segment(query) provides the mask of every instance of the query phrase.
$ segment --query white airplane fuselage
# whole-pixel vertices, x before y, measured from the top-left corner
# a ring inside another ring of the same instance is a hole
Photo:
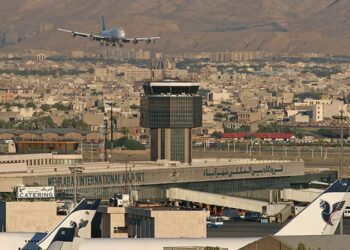
[[[125,250],[162,250],[166,247],[181,247],[206,246],[215,247],[226,248],[230,250],[236,250],[241,248],[259,239],[260,238],[250,238],[200,238],[192,239],[188,238],[170,239],[139,238],[139,239],[132,238],[128,239],[77,239],[79,247],[75,250],[94,250],[98,249],[109,250],[114,250],[119,248]]]
[[[107,38],[109,42],[114,43],[112,42],[117,42],[123,38],[127,37],[126,36],[125,30],[122,28],[114,28],[110,30],[101,31],[100,34],[102,36]]]
[[[0,233],[0,249],[13,250],[39,250],[37,243],[41,241],[46,235],[46,233]]]

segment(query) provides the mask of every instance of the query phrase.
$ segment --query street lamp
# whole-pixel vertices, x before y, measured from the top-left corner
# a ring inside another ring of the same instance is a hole
[[[113,134],[114,126],[113,121],[114,123],[113,118],[113,108],[115,105],[115,103],[113,102],[111,103],[110,104],[111,109],[110,112],[110,124],[111,122],[110,126],[111,134],[110,133],[111,149],[111,156],[113,152]]]
[[[104,161],[107,162],[108,160],[107,144],[108,136],[108,119],[109,118],[105,117],[104,122]]]
[[[336,119],[340,120],[341,129],[340,133],[341,133],[340,137],[341,141],[340,146],[340,159],[339,174],[339,178],[342,179],[343,177],[343,124],[346,119],[347,121],[347,117],[345,115],[344,117],[344,112],[343,107],[340,111],[340,115],[336,116],[333,116],[334,119]]]
[[[69,171],[70,170],[73,175],[74,173],[74,202],[73,200],[74,204],[74,207],[76,207],[77,201],[77,174],[79,173],[81,174],[83,172],[84,168],[80,166],[77,166],[77,164],[75,164],[71,167],[69,167]]]
[[[333,116],[334,119],[336,119],[340,120],[341,128],[341,134],[340,155],[340,159],[339,174],[339,178],[342,179],[343,177],[343,121],[347,119],[348,118],[344,116],[344,112],[343,108],[341,108],[339,116]],[[340,234],[343,234],[343,216],[341,216],[340,225]]]

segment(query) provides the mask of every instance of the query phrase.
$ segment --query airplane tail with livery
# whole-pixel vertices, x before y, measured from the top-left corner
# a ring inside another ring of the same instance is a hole
[[[344,211],[350,200],[349,199],[350,179],[339,179],[330,186],[318,197],[285,226],[280,231],[275,234],[275,236],[284,236],[307,235],[330,235],[334,234],[343,215]]]
[[[39,249],[52,249],[52,245],[55,245],[55,242],[72,241],[74,237],[80,237],[79,233],[83,233],[84,230],[90,230],[92,221],[95,215],[97,209],[100,203],[100,200],[87,200],[85,199],[80,202],[70,214],[59,224],[38,243]]]

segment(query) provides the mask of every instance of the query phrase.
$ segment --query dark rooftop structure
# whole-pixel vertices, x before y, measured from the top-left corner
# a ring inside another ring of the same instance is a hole
[[[165,81],[149,82],[144,83],[144,91],[145,95],[141,97],[141,126],[150,128],[151,134],[151,160],[161,160],[178,161],[186,163],[191,163],[192,159],[192,139],[191,128],[202,126],[202,97],[197,92],[199,87],[199,83],[170,80],[163,80]]]

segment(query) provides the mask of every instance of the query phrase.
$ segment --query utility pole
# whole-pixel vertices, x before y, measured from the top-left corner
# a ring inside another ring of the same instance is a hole
[[[340,174],[339,178],[342,179],[343,177],[343,122],[344,118],[343,113],[344,115],[343,107],[340,112],[341,131],[341,147],[340,164]],[[340,224],[340,233],[342,236],[343,232],[343,215],[342,213]]]
[[[113,111],[114,103],[111,103],[110,106],[111,107],[110,114],[111,126],[110,124],[111,133],[110,137],[111,145],[111,155],[113,151],[113,127],[114,129],[113,122]]]
[[[91,158],[91,162],[93,162],[93,149],[92,140],[90,143],[90,150]]]
[[[104,121],[104,127],[105,131],[103,132],[105,132],[104,137],[104,161],[107,162],[108,160],[107,144],[108,134],[108,122],[107,117]]]
[[[339,173],[339,179],[342,179],[343,177],[343,122],[346,118],[344,115],[344,113],[343,106],[340,111],[340,115],[339,116],[335,116],[332,118],[340,120],[340,130],[341,128],[340,135],[340,156]],[[340,221],[339,230],[340,228],[340,234],[343,234],[343,216],[342,214]]]
[[[341,130],[341,149],[340,166],[340,179],[344,178],[343,177],[343,120],[346,118],[343,116],[344,112],[343,109],[341,109],[340,114]]]
[[[73,203],[75,208],[77,204],[77,173],[82,173],[84,168],[82,167],[78,167],[77,164],[75,164],[71,167],[69,167],[69,169],[74,176],[74,198]]]

